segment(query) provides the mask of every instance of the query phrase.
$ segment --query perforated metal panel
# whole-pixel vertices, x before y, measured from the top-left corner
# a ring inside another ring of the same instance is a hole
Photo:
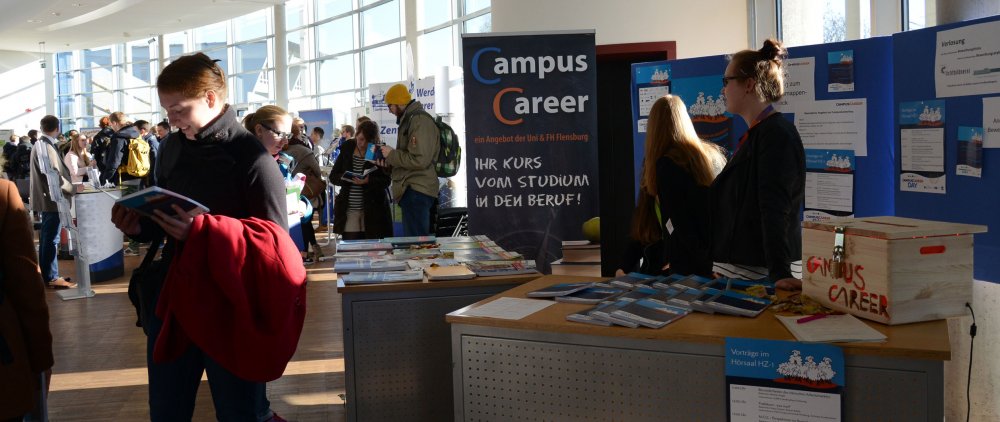
[[[555,420],[584,421],[721,421],[726,419],[724,398],[725,384],[723,357],[514,340],[484,337],[462,336],[462,354],[464,421]]]
[[[859,421],[907,421],[934,420],[931,415],[933,411],[929,408],[933,401],[929,401],[928,378],[927,374],[919,372],[850,367],[845,369],[845,380],[847,388],[844,399],[847,411],[844,420]],[[941,417],[935,419],[940,421]]]
[[[350,305],[353,328],[344,335],[351,335],[353,388],[348,393],[349,407],[353,407],[353,420],[364,421],[438,421],[451,420],[453,416],[452,403],[450,329],[444,318],[445,314],[488,297],[493,293],[487,294],[385,300],[355,301]]]

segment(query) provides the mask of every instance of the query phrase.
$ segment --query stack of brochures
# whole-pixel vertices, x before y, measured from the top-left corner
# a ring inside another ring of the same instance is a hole
[[[633,327],[642,326],[656,328],[661,327],[693,311],[751,317],[756,317],[770,306],[771,302],[765,295],[773,291],[774,285],[766,280],[710,279],[694,275],[681,275],[659,276],[632,273],[603,282],[560,284],[529,293],[528,297],[554,297],[561,302],[595,304],[594,307],[567,315],[567,320],[589,324]]]
[[[477,275],[481,277],[490,276],[515,275],[524,274],[533,274],[537,273],[535,261],[531,260],[497,261],[490,260],[486,261],[476,261],[466,262],[465,265]]]
[[[409,268],[405,261],[397,260],[378,259],[366,258],[337,258],[334,268],[334,271],[338,273],[367,272],[403,271]]]
[[[423,281],[423,271],[390,271],[388,272],[354,272],[342,275],[341,278],[345,285],[377,284],[397,282],[416,281]]]

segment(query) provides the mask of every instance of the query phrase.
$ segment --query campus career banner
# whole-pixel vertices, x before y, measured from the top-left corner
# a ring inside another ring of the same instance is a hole
[[[469,233],[487,235],[505,249],[521,253],[527,259],[534,259],[541,272],[548,273],[550,263],[561,257],[561,241],[583,239],[582,226],[585,221],[599,215],[598,191],[595,34],[591,32],[581,33],[517,34],[467,34],[463,36],[464,78],[467,139],[465,157],[469,187]]]

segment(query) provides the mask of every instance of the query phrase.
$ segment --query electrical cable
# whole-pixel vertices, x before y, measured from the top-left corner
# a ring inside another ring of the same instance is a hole
[[[970,304],[966,301],[965,305],[970,311],[973,321],[969,331],[970,337],[970,347],[969,366],[967,382],[967,413],[966,422],[970,421],[971,411],[971,398],[970,394],[971,390],[971,380],[973,357],[974,340],[977,330],[976,321],[974,311]]]

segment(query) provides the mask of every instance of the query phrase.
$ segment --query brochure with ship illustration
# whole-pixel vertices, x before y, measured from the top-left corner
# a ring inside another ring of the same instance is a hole
[[[157,186],[153,186],[125,196],[115,201],[116,204],[133,210],[144,216],[151,217],[154,215],[154,211],[158,210],[170,216],[174,216],[178,213],[173,209],[173,205],[177,205],[182,209],[189,212],[196,209],[201,210],[202,213],[209,213],[209,208],[190,198],[172,191]]]
[[[354,272],[342,275],[341,278],[345,285],[377,284],[397,282],[423,281],[423,271],[392,271],[390,272]]]
[[[632,321],[644,326],[651,328],[660,328],[687,315],[689,310],[679,307],[661,303],[656,301],[641,299],[612,312],[612,316]]]
[[[589,287],[566,295],[555,297],[555,300],[559,302],[587,304],[596,304],[601,302],[610,300],[626,291],[618,288]]]
[[[539,298],[556,297],[573,293],[590,287],[594,284],[588,282],[584,283],[561,283],[553,285],[527,293],[527,297]]]

